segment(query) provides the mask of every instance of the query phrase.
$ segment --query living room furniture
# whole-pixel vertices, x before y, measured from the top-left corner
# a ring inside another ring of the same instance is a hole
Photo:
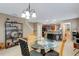
[[[13,46],[18,45],[18,40],[16,39],[20,37],[19,36],[23,37],[23,24],[16,21],[13,21],[8,18],[7,19],[5,22],[5,48],[9,48]],[[18,34],[21,33],[21,35]]]
[[[27,39],[23,38],[19,38],[19,41],[21,49],[22,56],[42,56],[42,54],[36,51],[38,49],[33,48],[33,50],[31,51],[29,51],[28,42],[27,44]]]
[[[73,44],[74,50],[72,51],[77,51],[75,50],[79,49],[79,36],[78,32],[73,32],[72,35],[73,40]],[[75,57],[78,53],[79,55],[79,51],[78,51],[74,54]]]
[[[45,50],[51,49],[55,49],[53,48],[57,47],[57,42],[55,41],[51,42],[53,41],[48,40],[45,40],[41,41],[37,41],[31,46],[38,49],[40,49],[40,51],[44,57],[45,53],[46,54]]]
[[[25,39],[21,38],[20,37],[19,41],[21,49],[22,56],[30,56],[30,54],[27,42]]]
[[[62,34],[54,32],[53,33],[51,32],[47,32],[45,38],[51,41],[55,40],[56,41],[62,40],[61,39]]]
[[[75,50],[79,49],[79,38],[76,38],[75,36],[74,43],[73,44],[75,49],[72,51],[77,51]],[[78,53],[79,55],[79,51],[78,51],[74,54],[75,57]]]
[[[27,38],[19,38],[19,41],[21,49],[22,56],[42,56],[42,54],[41,53],[36,51],[38,49],[33,48],[33,50],[31,51],[29,51],[28,43],[27,42]]]
[[[60,24],[50,24],[48,25],[43,25],[42,28],[42,37],[45,37],[46,33],[49,32],[54,33],[54,35],[56,31],[56,37],[57,36],[60,38],[57,40],[61,41],[62,39],[62,30]]]

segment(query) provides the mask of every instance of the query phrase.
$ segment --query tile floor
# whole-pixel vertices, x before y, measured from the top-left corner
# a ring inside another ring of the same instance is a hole
[[[11,48],[0,50],[0,56],[21,56],[21,52],[19,44],[18,46],[13,47]],[[73,52],[74,47],[73,49],[72,45],[73,47],[72,42],[73,41],[69,41],[64,45],[66,45],[64,49],[64,56],[72,56],[78,51],[79,51],[78,49]],[[59,46],[56,48],[54,49],[59,52],[60,48],[59,50]],[[79,54],[77,55],[78,57],[79,55]],[[59,43],[58,46],[60,43],[59,41]]]
[[[21,52],[19,44],[18,46],[13,47],[6,49],[0,50],[0,56],[21,56]]]

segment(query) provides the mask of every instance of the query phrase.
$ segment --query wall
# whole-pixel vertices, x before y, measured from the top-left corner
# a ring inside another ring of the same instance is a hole
[[[23,23],[23,37],[27,37],[28,34],[29,36],[30,32],[31,34],[33,30],[29,24],[26,19],[20,18],[13,16],[8,15],[6,14],[0,13],[0,42],[5,42],[5,22],[7,18],[11,18],[9,19],[12,20],[22,23]]]
[[[77,21],[77,27],[79,30],[79,18]]]
[[[71,31],[75,31],[77,28],[79,24],[78,20],[79,22],[79,18],[75,18],[73,19],[65,20],[59,23],[66,23],[70,22],[71,24]]]

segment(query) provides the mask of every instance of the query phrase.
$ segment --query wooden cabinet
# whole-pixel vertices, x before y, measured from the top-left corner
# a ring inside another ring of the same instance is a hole
[[[19,23],[15,21],[9,20],[11,21],[6,21],[5,24],[5,47],[8,48],[14,46],[18,44],[18,42],[17,38],[22,37],[23,37],[23,27],[22,23]]]

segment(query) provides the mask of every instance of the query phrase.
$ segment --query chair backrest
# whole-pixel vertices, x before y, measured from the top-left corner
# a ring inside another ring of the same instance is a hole
[[[27,42],[26,41],[22,39],[23,40],[19,39],[20,46],[21,48],[21,52],[23,56],[30,56],[30,54]]]

